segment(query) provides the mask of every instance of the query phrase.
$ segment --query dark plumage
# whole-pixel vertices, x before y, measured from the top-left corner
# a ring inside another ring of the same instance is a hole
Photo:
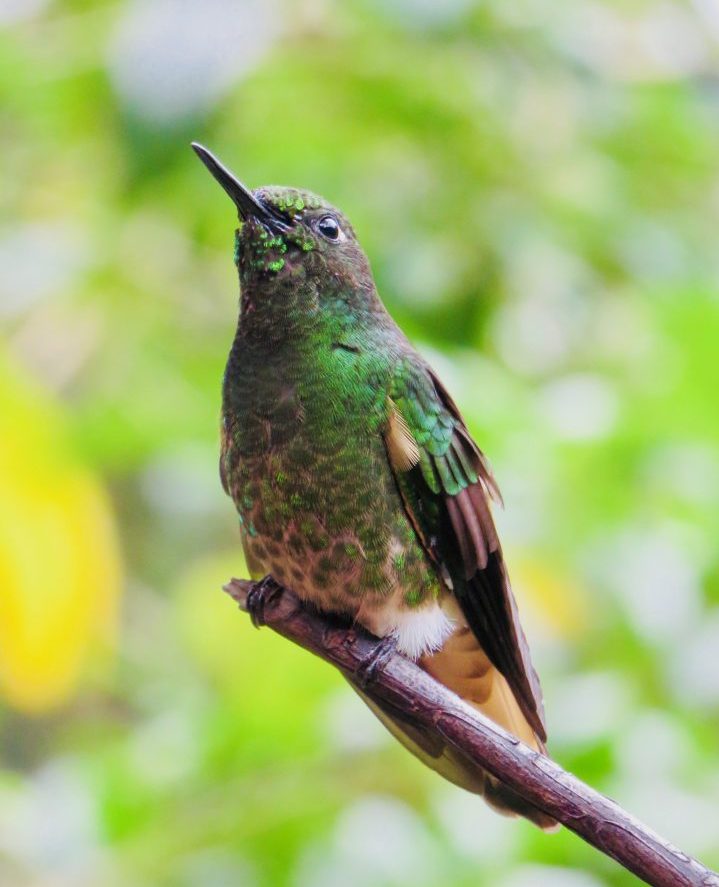
[[[224,381],[221,475],[240,515],[243,545],[254,576],[270,573],[321,609],[349,617],[379,636],[394,636],[399,649],[476,707],[541,753],[546,739],[541,692],[518,616],[488,501],[500,495],[485,458],[472,439],[455,403],[435,374],[394,323],[379,299],[368,263],[345,216],[313,194],[286,188],[263,188],[251,193],[199,145],[196,151],[237,204],[242,223],[236,246],[241,292],[240,318]],[[445,744],[441,736],[418,727],[356,687],[369,706],[403,744],[446,778],[484,796],[499,811],[523,814],[546,829],[554,822]]]

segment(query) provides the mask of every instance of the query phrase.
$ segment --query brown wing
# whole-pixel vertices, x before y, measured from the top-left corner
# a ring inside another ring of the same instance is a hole
[[[407,511],[428,554],[450,578],[453,590],[470,627],[493,664],[505,677],[524,715],[541,741],[547,740],[540,683],[531,662],[528,645],[522,629],[489,505],[489,498],[499,499],[499,492],[485,458],[471,437],[456,405],[434,372],[417,358],[410,364],[404,363],[397,374],[392,392],[392,402],[412,436],[418,450],[416,464],[404,471],[390,458]]]

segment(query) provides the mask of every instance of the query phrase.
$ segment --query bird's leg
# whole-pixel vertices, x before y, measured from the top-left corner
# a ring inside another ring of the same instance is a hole
[[[367,688],[375,679],[377,674],[383,670],[396,651],[397,647],[397,639],[395,635],[387,635],[381,639],[373,651],[364,658],[354,674],[361,689]]]
[[[252,586],[247,594],[246,601],[246,608],[253,624],[257,629],[265,624],[265,606],[269,602],[282,591],[281,586],[276,582],[272,576],[268,574],[261,580],[257,582]]]

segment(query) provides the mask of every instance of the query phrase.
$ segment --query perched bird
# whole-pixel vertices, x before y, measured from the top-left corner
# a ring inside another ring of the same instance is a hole
[[[236,233],[235,258],[240,280],[240,316],[224,377],[220,473],[224,487],[239,511],[243,548],[254,579],[268,573],[322,611],[343,615],[391,643],[458,695],[534,749],[543,753],[546,738],[541,691],[520,624],[488,501],[500,496],[485,457],[473,440],[457,406],[433,370],[408,341],[381,303],[366,257],[347,218],[321,198],[303,190],[272,186],[250,191],[204,147],[193,142],[194,150],[237,207],[241,224]],[[372,698],[371,690],[355,680],[355,688],[395,737],[419,758],[452,782],[481,795],[500,812],[521,814],[546,829],[555,822],[434,735]]]

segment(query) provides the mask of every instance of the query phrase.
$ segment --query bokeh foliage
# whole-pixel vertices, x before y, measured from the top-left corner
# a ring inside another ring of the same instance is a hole
[[[222,494],[216,472],[219,383],[237,309],[230,206],[188,149],[190,138],[206,142],[251,185],[280,182],[312,188],[341,206],[354,221],[388,307],[440,371],[494,464],[507,505],[498,519],[545,691],[553,756],[688,850],[719,866],[719,548],[719,250],[719,16],[713,2],[546,0],[349,0],[345,2],[4,0],[0,5],[0,132],[3,148],[0,203],[0,676],[0,884],[17,885],[234,885],[500,885],[506,887],[629,885],[635,880],[566,832],[551,838],[491,814],[475,799],[443,784],[388,740],[336,674],[269,632],[255,632],[218,590],[229,575],[244,572],[232,507]]]

